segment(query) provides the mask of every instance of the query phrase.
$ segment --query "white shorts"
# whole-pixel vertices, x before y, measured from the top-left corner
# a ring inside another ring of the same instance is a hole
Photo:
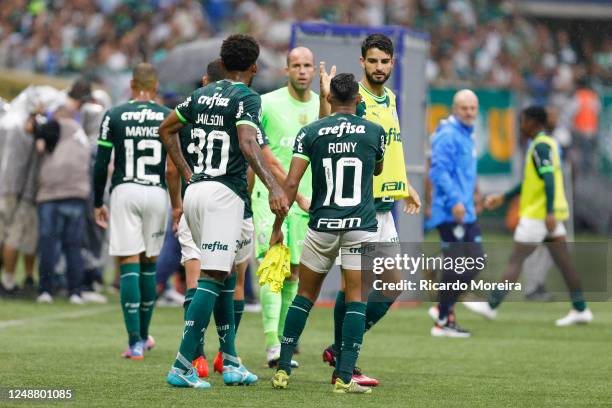
[[[240,264],[246,261],[251,257],[253,253],[254,233],[254,229],[253,218],[243,219],[240,241],[237,244],[238,247],[235,260],[236,265]]]
[[[12,194],[8,194],[0,197],[0,245],[4,243],[13,248],[17,249],[25,254],[32,255],[36,253],[38,237],[38,215],[36,206],[33,204],[24,200],[18,200],[17,196]]]
[[[183,202],[183,209],[186,222],[192,235],[193,241],[200,252],[201,269],[230,272],[234,262],[241,233],[244,208],[244,201],[229,188],[220,182],[212,181],[201,181],[188,186]]]
[[[200,252],[194,241],[190,230],[187,224],[184,214],[183,214],[180,219],[178,227],[178,240],[180,244],[181,248],[181,264],[185,264],[186,261],[196,259],[200,260]]]
[[[181,264],[184,264],[187,260],[196,259],[200,259],[201,255],[199,250],[195,244],[190,230],[183,214],[179,222],[178,231],[178,239],[181,246]],[[235,259],[235,264],[239,264],[249,259],[253,252],[253,234],[254,230],[252,218],[243,220],[240,240],[238,244],[238,248]]]
[[[547,238],[554,238],[567,235],[567,231],[562,221],[558,221],[554,231],[550,234],[546,227],[544,219],[537,219],[527,218],[521,217],[514,233],[514,241],[520,243],[541,243]]]
[[[377,212],[376,217],[378,225],[377,229],[377,233],[376,242],[399,242],[399,237],[395,225],[392,213],[390,210],[385,212]]]
[[[153,257],[159,255],[164,239],[167,221],[169,201],[167,191],[160,187],[140,185],[133,183],[123,183],[113,189],[110,199],[110,232],[109,255],[114,256],[131,256],[145,252],[146,257]]]
[[[364,242],[375,242],[377,237],[377,232],[357,230],[337,232],[320,232],[308,228],[304,241],[302,255],[300,261],[304,265],[315,272],[322,273],[327,273],[333,265],[336,258],[340,254],[341,265],[344,269],[357,270],[361,270],[361,244]]]

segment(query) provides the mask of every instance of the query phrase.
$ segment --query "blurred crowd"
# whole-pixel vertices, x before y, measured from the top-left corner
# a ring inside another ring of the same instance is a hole
[[[0,67],[54,75],[73,74],[112,78],[116,88],[128,88],[117,78],[142,61],[160,62],[179,43],[219,36],[226,32],[244,32],[252,35],[283,64],[293,21],[314,21],[374,26],[396,24],[428,33],[431,39],[431,52],[425,71],[430,84],[441,86],[497,87],[518,90],[529,99],[522,102],[548,105],[555,120],[550,132],[569,152],[568,156],[582,177],[595,171],[601,108],[598,87],[612,85],[612,39],[605,35],[595,38],[574,35],[563,29],[556,30],[517,14],[514,2],[503,0],[256,0],[2,0],[0,11]],[[100,116],[111,104],[110,95],[92,89],[88,82],[76,81],[67,94],[44,87],[30,87],[14,100],[9,111],[0,104],[0,212],[7,217],[0,220],[2,241],[0,292],[10,292],[18,284],[13,280],[18,254],[25,255],[26,287],[33,282],[34,251],[38,226],[32,223],[14,221],[33,219],[30,215],[41,211],[41,200],[33,186],[46,156],[59,155],[39,147],[25,125],[33,113],[43,113],[68,100],[68,115],[79,122],[86,137],[82,147],[86,155],[93,157]],[[76,303],[106,301],[96,295],[107,260],[103,255],[103,237],[93,224],[89,190],[75,198],[73,191],[62,199],[82,201],[77,221],[83,225],[84,235],[79,245],[83,261],[73,282],[56,282],[51,279],[48,284],[67,288]],[[69,262],[59,261],[56,270],[70,272]],[[23,244],[27,230],[32,231],[30,246]],[[88,180],[90,169],[85,165],[81,179]],[[59,157],[57,164],[69,162]]]
[[[365,0],[345,1],[323,0],[56,0],[3,0],[0,12],[0,66],[53,74],[93,70],[122,71],[143,60],[158,62],[178,43],[219,35],[223,32],[244,32],[253,35],[267,48],[278,53],[282,60],[288,45],[291,23],[295,21],[314,21],[374,26],[389,24],[397,24],[430,34],[432,46],[426,74],[431,83],[441,85],[483,85],[497,87],[510,87],[531,93],[537,102],[543,102],[555,92],[566,92],[574,87],[577,79],[587,77],[592,84],[612,85],[612,38],[604,34],[596,37],[587,35],[573,36],[565,29],[552,30],[548,26],[520,15],[512,0]]]

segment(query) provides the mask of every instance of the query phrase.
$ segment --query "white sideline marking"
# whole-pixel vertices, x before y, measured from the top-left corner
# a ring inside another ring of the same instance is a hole
[[[114,305],[104,307],[73,312],[68,312],[32,318],[0,321],[0,329],[18,326],[30,323],[43,322],[65,319],[73,319],[105,313],[117,309]]]

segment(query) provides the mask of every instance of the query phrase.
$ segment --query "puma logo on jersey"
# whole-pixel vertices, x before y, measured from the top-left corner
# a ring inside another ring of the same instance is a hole
[[[327,127],[323,127],[318,130],[318,135],[322,136],[331,134],[340,137],[344,134],[353,134],[355,133],[362,134],[366,133],[366,129],[364,125],[355,125],[348,121],[342,121],[339,125]]]
[[[165,117],[164,112],[157,112],[150,109],[143,109],[142,111],[138,111],[134,112],[133,111],[123,112],[121,115],[121,121],[127,121],[131,120],[136,121],[139,123],[143,123],[145,121],[163,121]]]
[[[221,97],[221,93],[216,92],[211,96],[202,95],[198,99],[198,104],[206,105],[209,109],[215,106],[226,107],[228,106],[230,99]]]

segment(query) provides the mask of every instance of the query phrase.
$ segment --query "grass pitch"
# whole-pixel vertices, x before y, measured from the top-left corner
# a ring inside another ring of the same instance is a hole
[[[321,363],[321,350],[332,341],[332,310],[324,308],[314,308],[301,341],[300,368],[294,370],[288,390],[272,390],[269,381],[273,371],[264,366],[265,354],[260,314],[245,313],[239,329],[237,347],[245,364],[261,378],[259,384],[251,387],[225,387],[218,375],[212,376],[212,390],[175,389],[165,384],[165,375],[173,360],[180,340],[182,325],[182,309],[156,309],[151,330],[158,344],[141,362],[125,360],[118,356],[125,346],[126,338],[117,298],[112,296],[110,305],[73,306],[59,300],[54,305],[38,305],[28,301],[0,301],[0,387],[41,388],[73,388],[76,397],[68,406],[154,407],[163,406],[247,407],[338,406],[367,407],[475,407],[510,406],[514,407],[611,406],[610,364],[612,308],[609,303],[590,303],[596,322],[584,327],[555,328],[553,321],[568,312],[569,305],[565,303],[508,303],[501,307],[498,321],[488,322],[457,305],[459,323],[474,331],[471,339],[432,338],[429,333],[431,322],[426,314],[427,304],[412,308],[393,309],[365,338],[359,363],[366,373],[379,379],[381,383],[370,396],[333,395],[329,384],[331,369]],[[206,338],[206,349],[211,361],[218,344],[212,324]],[[0,406],[58,406],[64,404],[47,401],[10,403],[4,400]]]

